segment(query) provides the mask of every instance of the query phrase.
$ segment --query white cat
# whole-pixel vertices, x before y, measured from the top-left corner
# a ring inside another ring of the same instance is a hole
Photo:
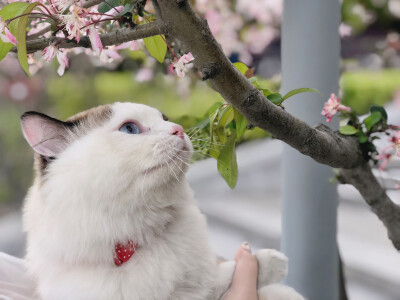
[[[233,275],[235,262],[227,262],[217,265],[216,258],[208,244],[205,218],[199,210],[184,175],[187,169],[192,149],[190,140],[183,132],[182,127],[170,122],[157,110],[144,105],[129,103],[116,103],[85,111],[63,122],[39,113],[29,112],[22,115],[22,125],[24,136],[35,152],[35,181],[28,194],[24,209],[24,227],[27,233],[27,259],[29,271],[35,280],[39,298],[45,300],[107,300],[220,299],[229,286]],[[259,262],[259,287],[278,282],[287,274],[287,258],[275,250],[262,250],[256,254]],[[300,299],[304,299],[291,289],[280,285],[270,285],[260,290],[260,299]]]

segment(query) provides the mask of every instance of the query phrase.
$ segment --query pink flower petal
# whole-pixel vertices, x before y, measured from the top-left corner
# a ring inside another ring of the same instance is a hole
[[[188,63],[194,60],[194,58],[192,54],[191,53],[190,51],[188,54],[183,55],[180,59],[180,61],[185,62],[183,63]]]
[[[57,59],[60,64],[61,65],[65,67],[69,67],[69,61],[66,54],[60,51],[58,51],[57,55]]]
[[[16,45],[17,44],[17,40],[16,39],[8,29],[6,26],[4,30],[6,36],[12,44]]]
[[[170,74],[175,74],[174,69],[174,65],[172,64],[170,64],[167,69],[167,73]]]
[[[333,116],[339,111],[351,111],[351,108],[340,104],[340,99],[336,97],[336,95],[332,93],[330,97],[325,104],[321,114],[325,116],[328,119],[325,121],[329,122],[331,121]]]
[[[88,29],[88,33],[89,37],[92,47],[93,51],[98,55],[100,54],[103,48],[102,42],[101,41],[100,36],[98,32],[93,25]]]
[[[107,56],[110,58],[114,59],[114,60],[118,59],[122,58],[121,57],[117,51],[111,49],[107,49],[106,52]]]
[[[56,49],[55,48],[53,45],[51,45],[47,47],[43,50],[42,58],[43,56],[43,59],[49,62],[54,58]]]

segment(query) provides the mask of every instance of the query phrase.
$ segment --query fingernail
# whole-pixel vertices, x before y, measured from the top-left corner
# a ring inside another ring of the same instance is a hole
[[[251,248],[249,243],[248,242],[244,242],[241,246],[247,251],[251,252]]]

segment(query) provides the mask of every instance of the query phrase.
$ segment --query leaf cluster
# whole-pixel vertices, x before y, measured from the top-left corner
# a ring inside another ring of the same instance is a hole
[[[380,135],[377,133],[383,133],[390,134],[386,131],[393,129],[393,126],[387,123],[388,117],[386,110],[381,106],[371,106],[369,114],[363,121],[360,121],[356,113],[353,111],[348,112],[344,111],[341,112],[342,124],[339,130],[340,134],[354,136],[358,137],[365,159],[368,160],[372,159],[376,163],[378,162],[373,158],[378,153],[373,141],[380,138]]]
[[[236,145],[242,138],[245,131],[253,127],[243,115],[229,103],[223,102],[216,102],[208,111],[208,116],[202,121],[198,127],[198,133],[204,136],[204,130],[207,130],[209,141],[205,152],[203,147],[201,150],[217,160],[217,167],[219,172],[232,190],[236,185],[238,177],[238,169],[236,157]],[[289,98],[297,94],[307,92],[312,92],[320,94],[317,90],[309,88],[302,88],[293,90],[284,95],[277,92],[272,92],[260,84],[256,76],[254,76],[254,69],[249,68],[241,62],[233,63],[239,72],[240,72],[253,83],[253,85],[265,95],[269,101],[278,106],[283,107],[282,103]]]

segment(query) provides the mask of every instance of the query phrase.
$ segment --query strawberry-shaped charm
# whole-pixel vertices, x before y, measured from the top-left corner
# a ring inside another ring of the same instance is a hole
[[[132,257],[136,250],[137,245],[132,242],[134,241],[130,240],[129,240],[127,244],[116,243],[115,247],[114,258],[115,265],[119,266],[126,262]]]

